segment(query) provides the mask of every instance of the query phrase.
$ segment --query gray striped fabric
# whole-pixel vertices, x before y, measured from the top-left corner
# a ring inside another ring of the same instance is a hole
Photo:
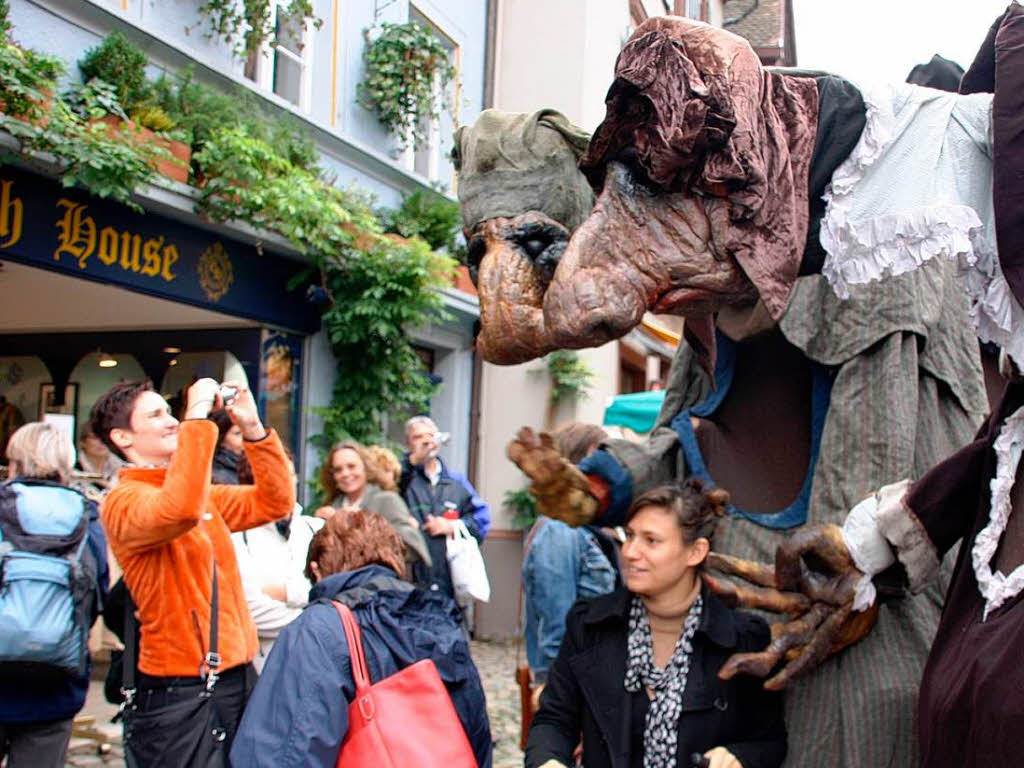
[[[951,263],[937,260],[919,271],[857,289],[849,302],[839,302],[820,276],[799,279],[780,327],[787,339],[815,361],[834,368],[835,377],[813,484],[808,524],[841,523],[852,506],[880,486],[907,477],[916,477],[972,439],[987,410],[977,343]],[[828,661],[788,690],[786,700],[790,768],[906,768],[919,764],[915,718],[919,683],[938,619],[954,551],[947,556],[942,580],[920,595],[889,601],[881,607],[877,626],[866,639]],[[707,391],[707,384],[683,344],[670,372],[670,389],[655,432],[647,442],[637,445],[614,440],[607,449],[630,470],[635,493],[686,474],[673,432],[666,426],[680,410],[696,403]],[[764,528],[737,517],[721,524],[713,548],[737,556],[773,563],[777,545],[789,534]]]

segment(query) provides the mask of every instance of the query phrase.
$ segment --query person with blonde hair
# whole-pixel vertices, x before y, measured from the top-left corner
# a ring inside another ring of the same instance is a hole
[[[348,606],[360,628],[368,670],[374,684],[426,658],[434,662],[481,768],[490,767],[492,742],[482,683],[469,654],[468,641],[460,628],[458,608],[450,598],[438,592],[419,589],[401,578],[404,567],[403,543],[392,526],[379,515],[360,509],[341,509],[315,535],[308,554],[307,574],[314,583],[308,606],[297,619],[283,629],[269,657],[242,720],[231,754],[231,765],[262,768],[290,765],[334,767],[349,728],[349,706],[356,696],[349,650],[338,613],[331,600]]]
[[[89,685],[89,669],[86,636],[106,598],[108,586],[107,547],[96,504],[67,485],[72,475],[73,449],[67,436],[49,423],[35,422],[23,425],[14,432],[6,446],[9,480],[0,485],[0,593],[14,597],[13,588],[5,579],[12,578],[19,558],[35,557],[37,564],[66,557],[72,561],[69,589],[81,648],[79,670],[71,672],[36,655],[32,661],[14,661],[28,644],[40,645],[37,626],[24,627],[32,606],[15,606],[0,597],[0,705],[0,763],[6,755],[8,768],[60,768],[64,765],[74,717],[84,704]],[[69,594],[51,588],[42,593],[58,599]],[[57,611],[68,608],[59,603],[52,610]],[[40,610],[51,610],[48,606],[33,606]]]
[[[411,565],[419,562],[429,568],[432,563],[431,554],[417,524],[402,498],[393,491],[385,490],[379,483],[381,471],[365,446],[353,440],[345,440],[331,447],[320,470],[320,485],[325,505],[316,510],[315,515],[329,520],[339,510],[361,508],[379,514],[391,524],[398,533],[406,547],[405,559]]]
[[[371,476],[371,481],[380,486],[384,491],[397,491],[401,477],[402,469],[401,464],[393,452],[381,445],[369,445],[365,449],[373,467],[375,478]]]

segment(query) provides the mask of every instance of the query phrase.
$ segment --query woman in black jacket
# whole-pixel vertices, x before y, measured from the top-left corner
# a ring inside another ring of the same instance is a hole
[[[587,768],[688,768],[704,756],[711,768],[777,768],[786,756],[786,738],[781,695],[763,690],[760,680],[739,676],[725,682],[716,673],[733,652],[761,651],[769,642],[769,627],[760,618],[730,610],[703,586],[700,573],[718,517],[723,514],[729,495],[721,490],[704,491],[701,482],[691,479],[681,488],[666,485],[636,498],[626,519],[627,540],[620,552],[626,589],[575,604],[568,614],[566,632],[528,736],[526,768],[552,768],[573,765],[573,752],[582,737],[583,763]]]

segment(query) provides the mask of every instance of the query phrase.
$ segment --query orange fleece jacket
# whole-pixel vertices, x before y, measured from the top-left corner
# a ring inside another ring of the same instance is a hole
[[[295,495],[280,440],[272,429],[264,439],[244,444],[253,471],[255,486],[211,485],[211,467],[218,436],[217,426],[209,420],[187,420],[180,424],[177,450],[167,468],[151,469],[128,467],[121,469],[118,485],[107,495],[102,507],[102,518],[112,550],[123,569],[126,584],[135,601],[140,628],[139,668],[147,674],[159,676],[197,676],[208,649],[213,561],[217,563],[219,603],[218,649],[222,658],[221,671],[251,661],[259,648],[255,627],[247,607],[230,534],[287,516],[295,505]]]

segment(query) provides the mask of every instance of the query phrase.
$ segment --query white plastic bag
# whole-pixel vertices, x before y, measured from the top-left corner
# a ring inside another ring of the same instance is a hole
[[[452,521],[455,529],[454,535],[447,538],[446,547],[447,559],[456,598],[467,595],[484,602],[488,602],[491,590],[483,559],[477,541],[469,532],[461,520]]]

